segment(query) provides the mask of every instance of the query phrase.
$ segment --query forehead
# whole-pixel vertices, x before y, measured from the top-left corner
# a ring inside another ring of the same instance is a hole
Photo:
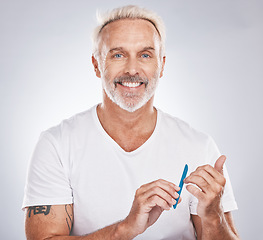
[[[101,32],[101,42],[104,43],[110,47],[122,47],[129,44],[134,46],[142,44],[151,45],[155,45],[156,39],[160,39],[158,33],[156,29],[152,23],[146,20],[140,19],[120,19],[122,20],[117,20],[108,24],[104,28]]]

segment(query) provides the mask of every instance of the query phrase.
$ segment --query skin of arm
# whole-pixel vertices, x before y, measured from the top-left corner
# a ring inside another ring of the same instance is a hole
[[[223,209],[221,205],[221,198],[223,194],[224,188],[226,181],[223,174],[223,166],[225,162],[226,157],[222,155],[217,160],[214,167],[206,165],[199,167],[187,177],[184,181],[186,183],[190,183],[194,184],[199,187],[199,189],[193,185],[189,185],[186,187],[189,192],[195,196],[198,200],[197,211],[197,215],[191,215],[196,231],[198,240],[236,240],[240,239],[236,230],[234,224],[231,212],[224,213]]]
[[[58,240],[62,239],[65,240],[69,239],[88,240],[96,240],[105,239],[105,235],[110,240],[129,240],[144,232],[147,228],[156,222],[164,210],[170,210],[172,206],[177,202],[174,199],[178,198],[178,192],[180,188],[174,184],[165,180],[159,179],[159,180],[143,185],[137,190],[135,196],[131,210],[128,216],[123,220],[92,233],[85,236],[69,236],[73,225],[73,204],[63,205],[41,206],[34,206],[26,208],[26,217],[25,224],[26,236],[28,240],[38,239],[43,240]],[[179,198],[179,203],[182,201]]]
[[[226,212],[225,214],[224,212],[224,217],[223,221],[219,222],[214,221],[214,226],[212,226],[212,229],[217,228],[216,231],[218,230],[217,235],[218,233],[218,238],[215,238],[213,233],[210,231],[202,231],[202,228],[207,230],[211,229],[211,223],[209,223],[210,227],[204,224],[202,224],[201,218],[197,215],[191,215],[192,220],[197,234],[197,240],[208,239],[240,239],[238,235],[238,233],[234,225],[234,223],[231,212]]]
[[[122,232],[124,233],[123,229],[120,223],[113,224],[89,235],[85,236],[69,236],[73,225],[73,203],[68,205],[62,205],[42,206],[38,206],[30,207],[26,209],[26,219],[25,224],[26,236],[28,240],[38,239],[43,240],[51,240],[68,239],[72,240],[77,239],[81,240],[98,239],[104,239],[106,235],[110,237],[107,239],[122,239],[117,237],[117,233]],[[121,238],[124,239],[131,239],[129,238]]]

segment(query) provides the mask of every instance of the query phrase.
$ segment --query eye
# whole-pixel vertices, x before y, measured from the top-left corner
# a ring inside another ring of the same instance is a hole
[[[151,56],[148,54],[144,53],[143,55],[142,53],[142,58],[149,58]]]
[[[120,58],[124,55],[117,53],[119,54],[115,54],[114,57],[115,58]]]

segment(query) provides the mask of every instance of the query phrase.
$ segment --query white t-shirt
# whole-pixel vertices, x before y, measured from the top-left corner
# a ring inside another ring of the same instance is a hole
[[[213,166],[220,154],[213,140],[208,136],[193,129],[186,123],[159,110],[157,116],[157,123],[154,131],[150,138],[139,148],[131,152],[126,152],[105,132],[100,123],[95,106],[89,110],[76,115],[57,126],[43,132],[36,147],[30,163],[26,185],[23,207],[41,205],[53,205],[74,203],[74,221],[72,235],[84,235],[92,232],[123,219],[129,214],[136,190],[142,185],[158,179],[164,179],[178,185],[186,162],[189,167],[188,175],[199,166],[209,163]],[[175,210],[164,211],[158,221],[135,239],[155,240],[166,239],[195,239],[194,229],[189,214],[196,214],[197,200],[184,188],[181,195],[182,201]],[[237,209],[229,178],[225,167],[224,174],[227,180],[222,202],[225,212]]]

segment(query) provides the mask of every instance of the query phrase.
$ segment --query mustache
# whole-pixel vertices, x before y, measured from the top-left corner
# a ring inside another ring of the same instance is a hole
[[[146,78],[142,78],[138,76],[122,76],[118,77],[114,79],[114,83],[115,85],[119,83],[120,84],[122,84],[124,82],[139,83],[145,84],[145,86],[147,86],[149,82],[150,81]]]

